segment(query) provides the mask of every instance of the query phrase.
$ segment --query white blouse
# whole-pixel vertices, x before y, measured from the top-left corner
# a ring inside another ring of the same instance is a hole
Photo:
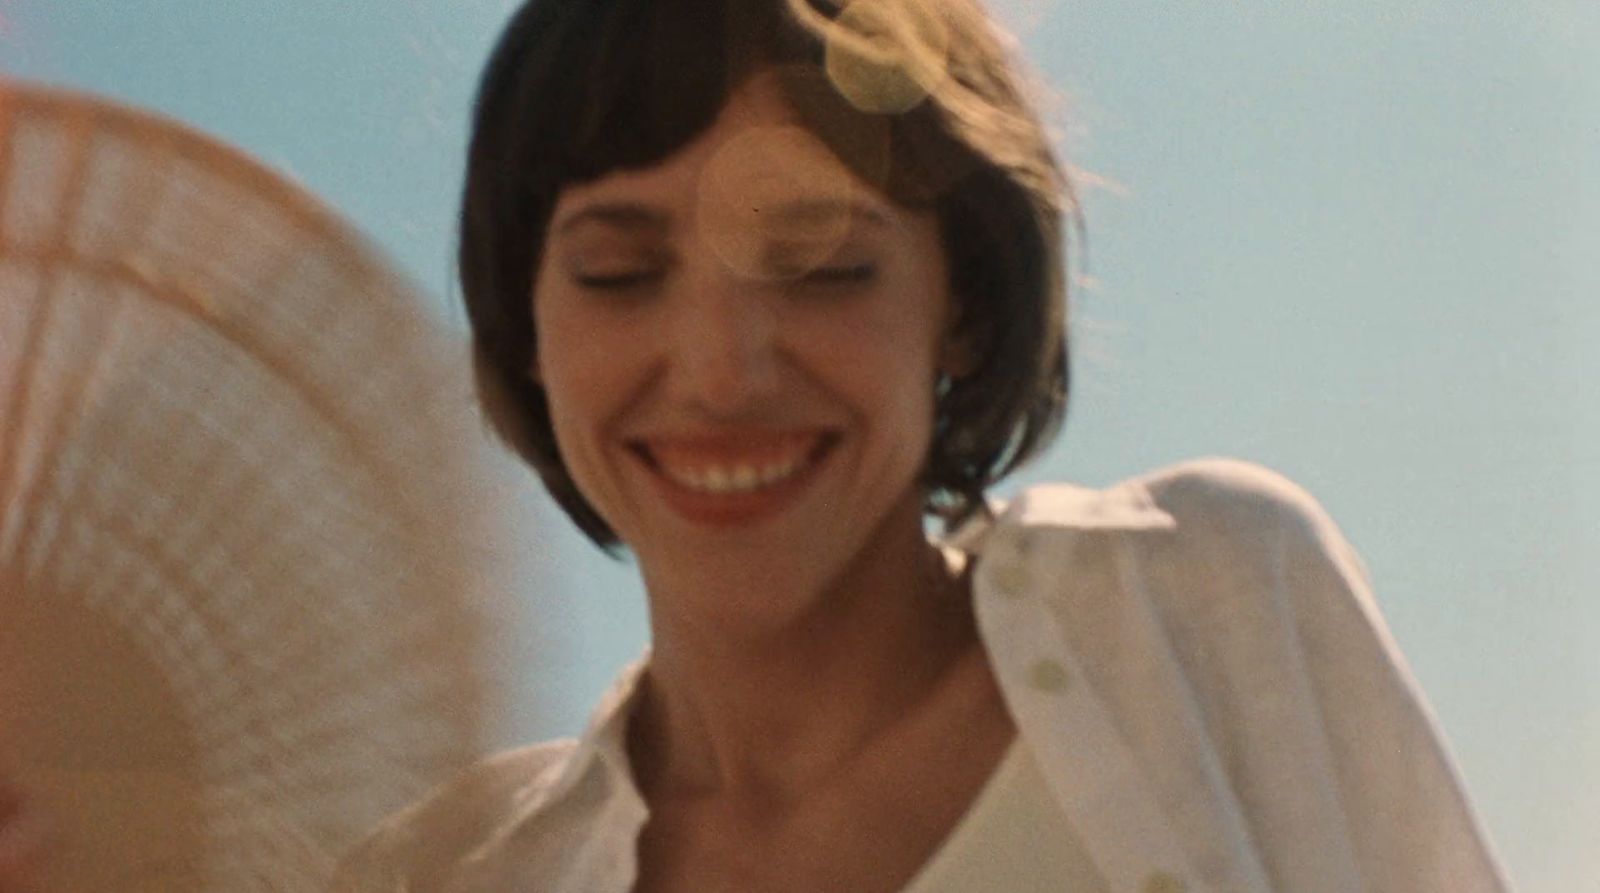
[[[946,544],[976,557],[973,592],[980,636],[1018,731],[1018,740],[944,844],[913,880],[906,892],[1059,890],[1147,893],[1373,892],[1498,893],[1508,888],[1439,731],[1372,598],[1366,568],[1321,506],[1298,485],[1263,467],[1235,460],[1204,459],[1168,466],[1102,490],[1050,484],[1026,490],[990,522],[969,524]],[[533,746],[492,758],[388,822],[345,861],[336,891],[625,893],[634,882],[636,843],[649,814],[632,781],[621,732],[649,651],[605,695],[581,738]]]
[[[1005,891],[1009,893],[1101,893],[1107,888],[1074,834],[1070,821],[1050,794],[1048,780],[1024,739],[1016,737],[991,777],[941,847],[904,889],[902,893],[972,893],[976,891]]]

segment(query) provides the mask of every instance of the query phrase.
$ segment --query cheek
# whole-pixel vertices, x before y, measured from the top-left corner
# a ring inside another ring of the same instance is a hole
[[[826,370],[831,388],[850,397],[850,402],[871,421],[896,434],[908,434],[931,427],[936,373],[937,325],[917,307],[897,307],[887,300],[870,312],[839,319],[821,330],[812,330],[805,337],[813,368]]]
[[[619,496],[613,475],[608,469],[614,457],[608,458],[606,437],[622,406],[628,372],[625,365],[629,352],[595,340],[604,335],[553,314],[537,314],[539,354],[538,369],[548,403],[550,420],[558,451],[569,475],[586,501],[622,536]]]
[[[534,371],[545,391],[557,440],[570,466],[578,457],[570,455],[587,428],[592,429],[607,412],[615,386],[614,379],[622,373],[620,358],[628,356],[628,352],[611,349],[604,343],[607,336],[605,329],[587,322],[582,314],[572,312],[569,308],[535,306],[536,358]]]

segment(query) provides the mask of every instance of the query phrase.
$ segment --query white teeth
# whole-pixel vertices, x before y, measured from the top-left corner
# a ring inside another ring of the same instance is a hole
[[[781,462],[764,466],[759,475],[761,483],[771,483],[789,476],[800,464],[800,458],[794,458]]]
[[[745,464],[729,467],[707,467],[699,470],[672,466],[663,464],[661,468],[666,475],[676,482],[691,489],[714,493],[732,493],[749,492],[784,480],[792,476],[803,464],[803,457],[797,456],[757,468],[753,465]]]

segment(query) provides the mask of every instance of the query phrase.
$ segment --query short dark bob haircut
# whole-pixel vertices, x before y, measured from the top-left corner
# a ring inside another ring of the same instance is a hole
[[[966,359],[960,373],[929,384],[937,392],[933,435],[923,474],[927,511],[942,518],[947,530],[986,508],[984,491],[1046,445],[1060,429],[1068,393],[1065,215],[1078,222],[1078,205],[1000,34],[975,0],[856,0],[842,11],[830,0],[529,0],[511,18],[483,73],[475,106],[461,213],[458,271],[474,340],[477,389],[496,432],[537,470],[554,499],[590,539],[615,556],[619,537],[580,492],[560,457],[543,388],[532,377],[535,343],[532,290],[550,219],[562,188],[664,161],[710,127],[734,90],[756,73],[772,72],[800,120],[860,178],[903,207],[934,212],[939,225]],[[844,70],[872,72],[926,87],[910,102],[876,109],[837,85]],[[937,51],[938,78],[912,65],[931,46]],[[869,4],[880,27],[862,27],[861,4]]]

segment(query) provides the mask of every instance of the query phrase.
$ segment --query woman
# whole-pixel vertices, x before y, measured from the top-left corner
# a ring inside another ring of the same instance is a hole
[[[1065,486],[1032,489],[994,516],[983,492],[1050,440],[1068,395],[1062,228],[1072,197],[993,27],[971,0],[860,0],[841,15],[821,0],[530,0],[513,18],[485,72],[476,112],[463,211],[460,270],[480,358],[479,379],[500,431],[538,470],[557,502],[598,546],[635,555],[648,592],[652,647],[609,692],[581,740],[538,745],[491,760],[388,824],[346,864],[342,890],[683,890],[1488,891],[1505,887],[1438,734],[1373,604],[1360,560],[1311,496],[1261,467],[1215,459],[1161,469],[1100,492]],[[945,519],[947,536],[931,543],[922,526],[929,512]]]

